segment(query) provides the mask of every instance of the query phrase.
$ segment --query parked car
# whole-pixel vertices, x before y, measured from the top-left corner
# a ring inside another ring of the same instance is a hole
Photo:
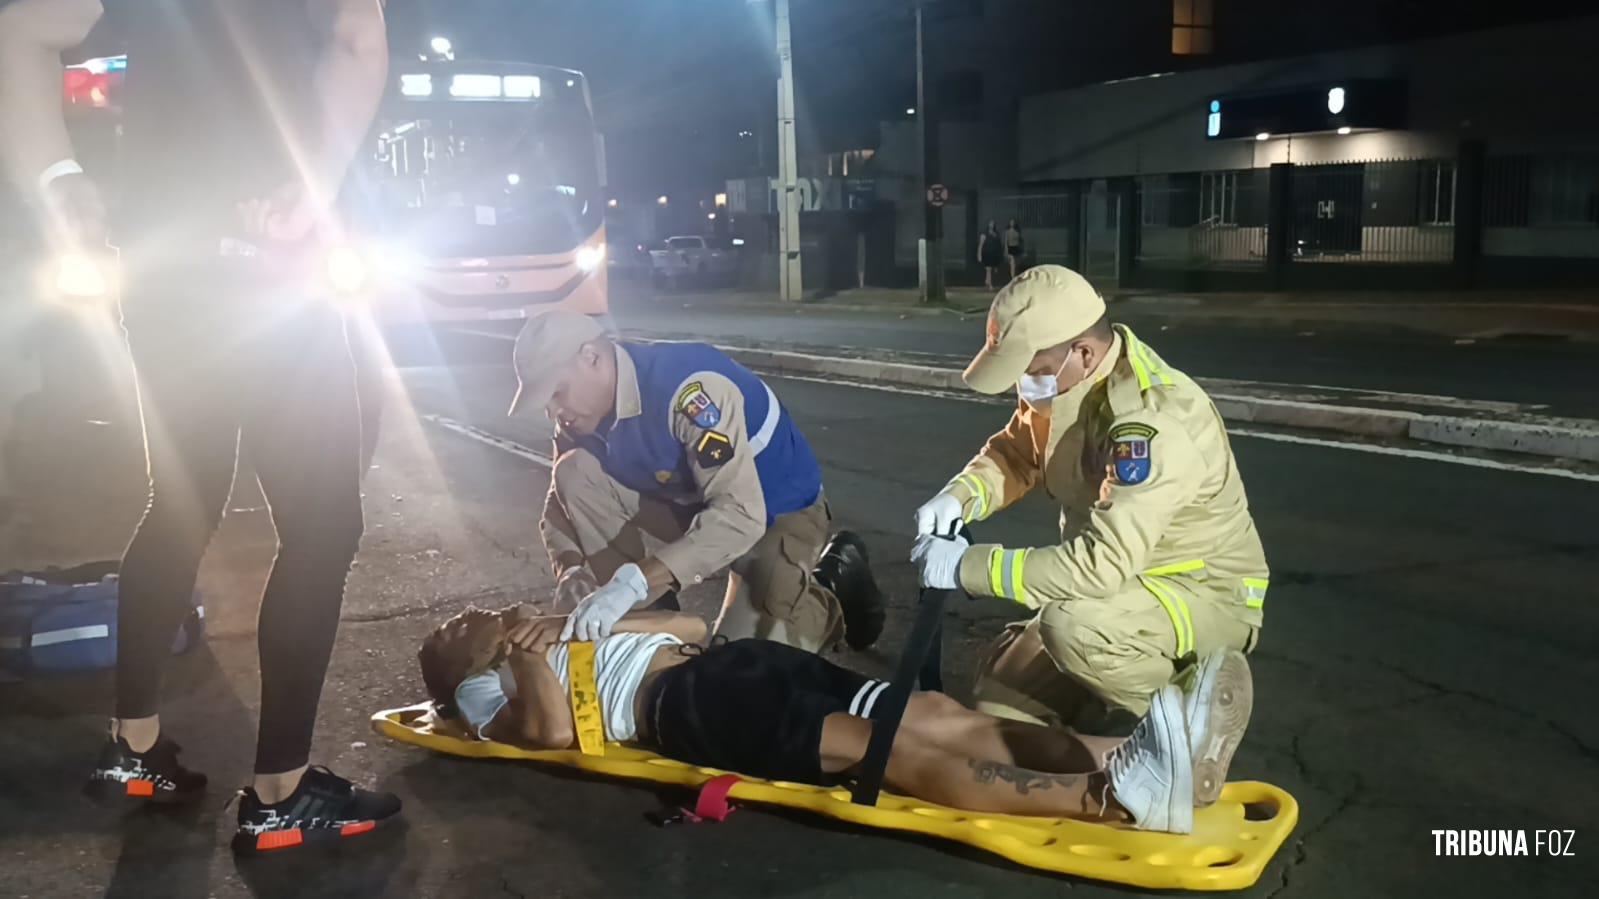
[[[735,278],[737,273],[737,256],[732,250],[702,236],[674,236],[666,239],[661,247],[650,250],[652,280],[657,286],[678,287],[687,282],[703,285],[718,281],[725,283]]]

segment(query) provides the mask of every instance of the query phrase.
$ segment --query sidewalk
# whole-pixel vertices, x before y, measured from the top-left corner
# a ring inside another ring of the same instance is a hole
[[[1221,324],[1231,327],[1259,327],[1307,332],[1432,335],[1459,341],[1529,338],[1599,343],[1599,292],[1542,292],[1478,291],[1466,293],[1431,292],[1271,293],[1217,293],[1185,294],[1154,291],[1123,291],[1109,298],[1112,318],[1135,324]],[[869,288],[812,294],[798,305],[784,304],[773,293],[735,290],[671,295],[692,309],[723,306],[752,310],[761,309],[891,313],[907,316],[979,315],[985,312],[993,294],[983,288],[951,287],[944,306],[922,305],[917,289]]]

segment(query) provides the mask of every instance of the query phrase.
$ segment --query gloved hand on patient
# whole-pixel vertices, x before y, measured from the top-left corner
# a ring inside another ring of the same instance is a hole
[[[553,608],[558,613],[571,611],[584,599],[599,589],[599,584],[586,565],[575,565],[562,572],[557,581],[555,592]]]
[[[649,587],[647,578],[638,564],[628,563],[620,567],[608,582],[591,593],[580,602],[568,618],[560,636],[561,640],[596,641],[610,636],[616,623],[621,617],[648,598]]]

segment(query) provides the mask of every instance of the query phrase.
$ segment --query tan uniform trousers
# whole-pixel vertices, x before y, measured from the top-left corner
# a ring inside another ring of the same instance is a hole
[[[828,646],[842,636],[842,610],[836,595],[816,581],[812,573],[828,537],[832,517],[823,496],[809,507],[779,516],[751,550],[731,563],[732,575],[717,632],[734,639],[752,636],[776,640],[811,652]],[[635,491],[609,477],[593,454],[579,451],[562,454],[553,469],[557,496],[575,532],[574,537],[595,577],[604,584],[622,564],[642,561],[660,547],[682,538],[697,511],[696,506],[667,501]]]
[[[1258,629],[1240,620],[1231,610],[1237,603],[1232,585],[1210,584],[1182,577],[1162,578],[1163,584],[1186,601],[1192,622],[1194,647],[1189,657],[1176,658],[1177,639],[1171,615],[1137,579],[1105,601],[1073,600],[1048,602],[1031,621],[1013,623],[999,636],[982,666],[974,692],[977,709],[995,716],[1094,733],[1119,709],[1141,718],[1147,711],[1151,696],[1194,660],[1224,647],[1248,652],[1254,645]]]

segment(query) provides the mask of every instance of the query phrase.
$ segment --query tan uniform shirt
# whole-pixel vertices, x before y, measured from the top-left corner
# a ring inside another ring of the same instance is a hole
[[[979,521],[1016,501],[1040,483],[1061,507],[1061,543],[1049,547],[1006,549],[997,545],[974,545],[963,555],[959,581],[970,595],[1006,597],[1034,608],[1051,601],[1108,599],[1139,577],[1178,574],[1224,587],[1242,621],[1259,626],[1268,568],[1223,423],[1208,395],[1187,376],[1164,362],[1126,327],[1118,325],[1111,352],[1092,376],[1041,409],[1022,402],[1005,429],[995,434],[948,488],[962,501],[966,520]],[[1117,458],[1127,463],[1119,477]]]
[[[674,478],[662,482],[662,490],[649,495],[697,509],[683,536],[659,549],[655,554],[682,586],[691,585],[725,568],[752,548],[766,531],[766,505],[756,466],[756,452],[749,446],[743,394],[731,380],[717,372],[701,371],[686,377],[679,391],[696,383],[722,413],[714,429],[699,428],[687,415],[672,413],[670,426],[674,437],[683,445],[692,483],[678,483]],[[584,559],[575,530],[559,502],[552,482],[540,527],[556,573]],[[616,415],[618,421],[643,414],[637,372],[631,357],[618,345]],[[554,442],[557,456],[577,446],[573,438],[557,429]]]

